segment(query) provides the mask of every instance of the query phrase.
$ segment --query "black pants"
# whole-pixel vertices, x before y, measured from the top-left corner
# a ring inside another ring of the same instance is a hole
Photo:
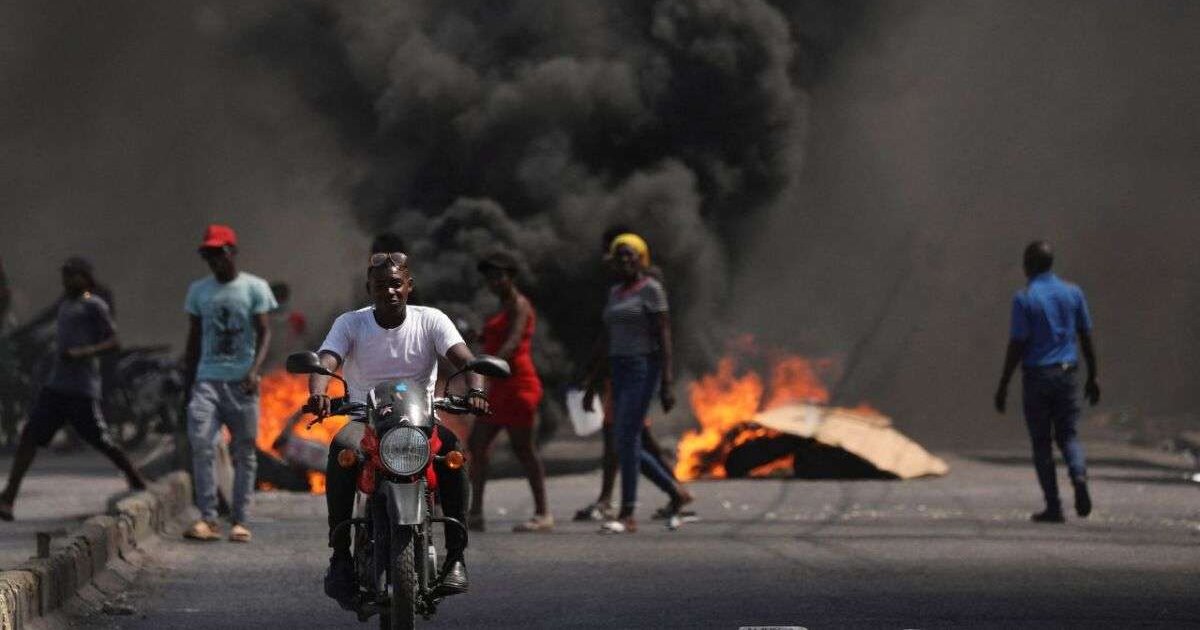
[[[98,400],[85,396],[43,388],[39,394],[24,430],[41,447],[47,446],[61,427],[67,423],[72,425],[82,440],[104,453],[118,450],[110,437]]]
[[[346,448],[358,448],[366,425],[361,422],[350,422],[336,434],[331,447],[326,469],[327,479],[326,495],[329,527],[331,532],[336,525],[352,517],[358,469],[344,469],[337,462],[337,455]],[[469,487],[466,465],[455,471],[440,463],[434,463],[438,479],[438,496],[444,515],[456,519],[465,524]],[[456,527],[445,527],[445,548],[448,556],[459,554],[465,549],[467,541],[462,532]],[[457,436],[451,431],[439,425],[436,429],[443,444],[437,454],[445,454],[453,450],[460,450]],[[349,554],[350,542],[350,528],[343,528],[330,543],[336,553]]]

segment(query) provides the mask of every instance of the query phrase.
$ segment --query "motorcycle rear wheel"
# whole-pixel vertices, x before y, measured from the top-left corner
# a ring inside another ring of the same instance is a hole
[[[381,630],[411,630],[415,629],[416,603],[418,588],[415,562],[413,529],[403,526],[397,527],[393,526],[392,530],[389,550],[392,560],[389,572],[392,593],[388,612],[380,616]]]

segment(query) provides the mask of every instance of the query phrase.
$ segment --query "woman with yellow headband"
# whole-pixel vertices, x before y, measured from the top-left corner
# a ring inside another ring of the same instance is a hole
[[[620,281],[610,288],[603,314],[605,335],[597,344],[593,367],[601,363],[606,352],[612,380],[613,427],[620,467],[622,503],[617,518],[604,523],[601,530],[605,533],[631,533],[637,530],[635,515],[639,470],[644,470],[649,479],[670,497],[668,527],[675,528],[679,522],[677,515],[681,507],[693,498],[670,474],[660,462],[646,453],[641,444],[643,422],[657,388],[664,412],[669,412],[675,403],[672,379],[672,350],[669,313],[666,293],[661,283],[645,273],[650,263],[649,246],[635,233],[622,233],[611,241],[608,257]],[[597,369],[593,369],[587,387],[594,391]]]

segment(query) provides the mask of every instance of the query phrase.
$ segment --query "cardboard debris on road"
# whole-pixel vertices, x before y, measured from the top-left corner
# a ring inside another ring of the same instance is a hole
[[[753,423],[778,432],[780,436],[756,440],[743,446],[756,450],[760,455],[742,455],[740,459],[752,458],[757,460],[737,467],[738,471],[746,470],[765,462],[759,460],[789,454],[795,454],[795,476],[817,478],[892,478],[907,479],[948,474],[949,468],[945,461],[933,455],[894,428],[891,419],[876,412],[808,404],[790,404],[756,414]],[[731,476],[735,476],[732,464],[737,459],[732,452],[727,463]]]

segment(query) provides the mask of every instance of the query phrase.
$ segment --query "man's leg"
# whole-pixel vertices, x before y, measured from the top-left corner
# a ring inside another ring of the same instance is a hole
[[[73,398],[65,402],[69,407],[69,419],[80,438],[106,456],[125,475],[130,488],[134,490],[144,490],[147,484],[141,474],[128,458],[127,454],[113,442],[105,422],[100,402],[96,400],[83,398]]]
[[[466,524],[466,508],[469,502],[470,484],[468,466],[465,465],[457,470],[451,469],[443,463],[434,463],[435,469],[438,479],[438,495],[444,515]],[[460,528],[449,526],[445,528],[445,545],[448,556],[456,554],[461,555],[467,544],[467,540]],[[444,426],[438,425],[437,429],[442,443],[437,454],[442,455],[459,449],[458,437]]]
[[[203,520],[211,523],[217,520],[216,482],[214,469],[216,446],[216,440],[219,434],[219,423],[216,417],[218,400],[217,384],[207,381],[198,381],[193,386],[187,410],[188,437],[192,453],[192,461],[195,502]]]
[[[0,495],[0,520],[13,520],[12,505],[15,501],[21,484],[36,455],[37,448],[48,444],[64,421],[63,415],[53,394],[44,389],[39,395],[30,414],[28,421],[21,432],[6,488]]]
[[[35,440],[30,434],[28,423],[21,433],[15,453],[7,484],[0,496],[0,520],[12,520],[12,504],[14,503],[22,482],[36,455],[37,444]]]
[[[1066,463],[1074,491],[1076,513],[1082,517],[1088,516],[1092,508],[1090,494],[1087,484],[1087,476],[1084,450],[1077,434],[1077,427],[1080,411],[1076,379],[1074,373],[1063,373],[1061,377],[1056,398],[1053,419],[1054,438]]]
[[[337,525],[352,518],[357,479],[357,468],[350,469],[342,468],[337,461],[338,453],[347,448],[357,448],[365,431],[365,423],[352,421],[339,430],[331,444],[326,470],[326,497],[329,532],[332,534]],[[343,555],[348,559],[350,555],[351,535],[349,528],[343,528],[336,535],[330,538],[330,545],[335,556]]]
[[[443,527],[445,542],[446,558],[442,568],[441,582],[437,589],[437,594],[442,597],[467,592],[469,583],[465,565],[465,550],[468,542],[466,532],[461,528],[447,524]],[[443,463],[434,463],[438,481],[438,494],[441,504],[443,515],[457,520],[465,525],[466,521],[466,508],[471,498],[467,495],[470,491],[469,473],[464,466],[456,470],[450,468]],[[457,436],[444,426],[437,425],[435,429],[441,438],[442,444],[437,454],[443,455],[459,448]]]
[[[1031,441],[1033,465],[1046,502],[1046,511],[1035,516],[1035,520],[1061,520],[1061,505],[1058,492],[1052,449],[1052,422],[1050,416],[1052,410],[1049,403],[1044,380],[1039,373],[1027,373],[1023,381],[1023,404],[1027,428]]]
[[[228,390],[223,401],[222,416],[228,425],[231,435],[230,451],[234,466],[233,499],[231,517],[232,523],[245,525],[248,517],[248,506],[252,499],[256,477],[257,461],[255,446],[258,430],[259,408],[259,398],[257,393],[246,394],[239,383],[226,383],[222,385]]]
[[[331,444],[326,469],[326,497],[329,533],[333,533],[337,525],[353,517],[357,469],[342,468],[337,461],[338,453],[347,448],[357,448],[365,429],[364,423],[351,421],[339,431]],[[324,589],[327,596],[335,599],[348,610],[355,590],[355,580],[350,548],[351,544],[351,532],[349,527],[338,530],[337,536],[330,536],[329,544],[333,550],[329,568],[324,578]]]

